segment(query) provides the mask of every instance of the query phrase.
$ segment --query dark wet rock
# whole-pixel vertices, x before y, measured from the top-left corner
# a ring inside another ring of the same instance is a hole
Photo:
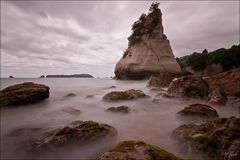
[[[104,94],[103,100],[108,101],[126,100],[130,100],[138,98],[147,97],[147,96],[143,91],[139,90],[129,89],[131,90],[121,91],[114,91],[110,92],[105,95]]]
[[[201,152],[209,155],[212,159],[227,160],[238,160],[240,156],[240,119],[235,117],[231,117],[229,118],[219,118],[200,124],[192,124],[182,125],[173,131],[174,136],[179,142],[180,147],[184,146],[191,149],[193,151],[197,152]]]
[[[15,78],[13,76],[9,76],[8,78]]]
[[[107,87],[104,87],[104,89],[115,89],[117,87],[115,86],[111,86]]]
[[[96,141],[108,136],[112,137],[116,135],[117,131],[113,127],[106,124],[102,124],[92,121],[75,121],[69,125],[66,126],[58,129],[52,130],[46,133],[44,133],[44,136],[38,139],[34,139],[30,141],[31,150],[47,149],[53,149],[57,147],[61,147],[72,144],[77,144],[81,145],[85,142]]]
[[[235,69],[225,72],[205,78],[210,88],[210,91],[212,91],[216,89],[216,88],[220,88],[228,95],[230,95],[240,97],[240,68],[236,69]]]
[[[45,76],[43,75],[41,75],[40,78],[45,78]]]
[[[181,160],[181,158],[179,158],[172,154],[156,146],[140,141],[124,141],[120,142],[112,149],[111,150],[104,153],[97,158],[97,160],[112,160],[116,159],[127,160]]]
[[[111,86],[108,88],[112,89],[116,88],[116,86]]]
[[[148,85],[146,86],[151,87],[159,88],[168,87],[172,80],[172,75],[170,73],[164,72],[163,73],[155,74],[151,76],[148,82]]]
[[[33,103],[38,101],[43,100],[49,97],[49,87],[45,85],[41,84],[37,84],[30,82],[27,82],[23,83],[10,86],[0,91],[0,99],[1,103],[0,104],[1,106],[12,105],[17,105],[28,104]]]
[[[70,93],[65,96],[66,97],[75,97],[77,95],[73,93]]]
[[[184,116],[192,116],[197,117],[195,116],[199,117],[212,118],[218,117],[218,115],[217,111],[210,106],[209,105],[201,104],[192,104],[186,107],[182,110],[177,113]]]
[[[130,113],[131,109],[127,106],[120,106],[116,107],[111,107],[106,110],[106,111],[116,113],[121,113],[125,114]]]
[[[72,115],[77,115],[81,114],[81,111],[72,107],[67,107],[69,108],[65,108],[61,111],[68,113]]]
[[[86,98],[93,98],[95,96],[93,95],[87,95]]]
[[[209,102],[212,103],[216,104],[225,105],[227,103],[228,99],[226,93],[224,92],[225,91],[219,88],[217,88],[215,89],[208,95],[209,98]]]
[[[208,96],[208,94],[209,88],[207,82],[203,80],[200,76],[186,76],[175,79],[171,82],[167,92],[168,93],[174,96],[181,97],[199,98],[204,98]]]

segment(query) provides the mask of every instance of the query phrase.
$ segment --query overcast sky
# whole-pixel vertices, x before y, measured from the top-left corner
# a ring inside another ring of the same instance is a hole
[[[1,77],[7,77],[10,75],[17,77],[37,77],[48,74],[64,74],[87,73],[91,74],[96,77],[113,76],[114,66],[121,57],[128,44],[127,38],[131,33],[131,26],[139,17],[143,13],[147,13],[151,2],[146,2],[142,1],[138,2],[123,1],[113,2],[99,2],[95,1],[89,2],[73,1],[69,2],[65,1],[8,1],[1,1]],[[175,56],[178,57],[183,55],[190,54],[195,51],[201,52],[205,47],[209,51],[224,47],[228,48],[235,44],[239,44],[239,1],[232,1],[228,2],[220,1],[215,2],[213,1],[196,2],[192,1],[164,1],[159,3],[163,14],[163,21],[164,31],[170,41]]]

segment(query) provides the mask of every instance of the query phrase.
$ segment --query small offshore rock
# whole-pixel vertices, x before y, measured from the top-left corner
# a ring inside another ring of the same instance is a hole
[[[130,113],[131,109],[127,106],[120,106],[116,107],[111,107],[106,110],[106,111],[116,113],[121,113],[125,114]]]
[[[86,98],[93,98],[95,96],[93,95],[87,95]]]
[[[205,153],[213,159],[230,160],[238,160],[240,156],[240,119],[235,117],[231,117],[229,118],[219,118],[200,124],[192,124],[182,125],[173,131],[173,136],[178,140],[180,147],[184,146],[191,149],[192,151]]]
[[[72,115],[77,115],[81,114],[81,111],[72,107],[67,107],[69,108],[65,108],[61,111],[68,113]]]
[[[0,99],[1,103],[0,104],[1,106],[12,105],[20,105],[34,103],[45,99],[49,97],[49,87],[45,85],[41,84],[37,84],[30,82],[27,82],[23,83],[10,86],[0,91]]]
[[[123,159],[130,160],[181,160],[181,158],[177,157],[171,153],[168,152],[156,146],[140,141],[121,141],[123,142],[119,142],[114,148],[109,151],[108,151],[97,157],[97,160],[111,160],[118,159],[125,160]]]
[[[57,147],[62,147],[66,145],[74,144],[79,143],[79,145],[83,144],[84,142],[95,141],[100,140],[100,139],[108,136],[113,137],[111,136],[116,136],[117,132],[112,126],[105,124],[98,123],[93,121],[75,121],[71,123],[71,124],[64,127],[52,130],[46,133],[40,138],[31,140],[30,142],[31,150],[52,149],[56,148]]]
[[[73,93],[70,93],[65,96],[66,97],[75,97],[77,95]]]
[[[147,97],[147,96],[143,91],[139,90],[129,89],[131,90],[121,91],[114,91],[110,92],[105,95],[104,94],[103,100],[108,101],[126,100],[130,100],[138,98]]]
[[[208,95],[209,99],[209,103],[219,104],[221,105],[225,105],[227,103],[228,99],[226,93],[224,92],[225,91],[219,88],[217,88],[215,89]]]
[[[218,117],[218,115],[217,111],[210,106],[209,105],[201,104],[192,104],[186,107],[182,110],[177,113],[184,116],[195,116],[200,117],[213,118]]]
[[[168,93],[174,96],[181,97],[199,98],[204,98],[208,96],[209,87],[207,82],[203,80],[200,76],[186,76],[175,79],[171,82],[167,91],[167,93]]]

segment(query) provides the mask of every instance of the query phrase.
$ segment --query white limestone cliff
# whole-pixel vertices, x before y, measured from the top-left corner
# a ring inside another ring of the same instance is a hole
[[[131,36],[128,38],[129,42],[128,47],[125,52],[123,56],[120,60],[116,65],[115,70],[115,74],[118,79],[139,79],[148,77],[152,74],[160,73],[165,72],[176,74],[181,72],[180,67],[174,57],[173,52],[171,48],[170,43],[166,36],[163,32],[162,19],[162,15],[161,11],[158,7],[158,4],[154,3],[150,9],[150,13],[146,16],[144,13],[139,19],[139,20],[134,23],[132,27],[133,32]]]

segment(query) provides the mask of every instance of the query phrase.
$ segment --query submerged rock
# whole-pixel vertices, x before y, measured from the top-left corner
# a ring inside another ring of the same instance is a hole
[[[240,156],[240,119],[235,117],[228,118],[220,118],[203,123],[198,125],[191,123],[193,124],[182,125],[173,131],[174,137],[179,141],[179,145],[184,145],[192,150],[196,152],[203,152],[208,154],[212,159],[231,160],[238,160]]]
[[[66,97],[75,97],[77,95],[73,93],[70,93],[65,96]]]
[[[225,105],[227,103],[228,99],[226,93],[224,92],[225,91],[219,88],[217,88],[215,89],[208,95],[209,99],[209,102],[212,103],[223,105]]]
[[[209,87],[206,81],[205,81],[199,76],[185,76],[176,79],[171,82],[167,91],[170,95],[181,97],[201,98],[204,98],[208,96],[208,93]]]
[[[93,98],[95,96],[93,95],[87,95],[86,98]]]
[[[127,106],[120,106],[116,107],[111,107],[106,110],[106,111],[116,113],[121,113],[125,114],[130,113],[131,109]]]
[[[111,150],[104,153],[97,158],[97,160],[111,160],[118,159],[125,160],[123,159],[130,160],[181,160],[181,158],[179,158],[172,154],[156,146],[140,141],[124,141],[120,142],[112,149]]]
[[[184,116],[194,116],[206,118],[213,118],[218,117],[218,115],[217,111],[210,106],[202,104],[192,104],[187,107],[186,107],[182,110],[177,113]]]
[[[163,31],[162,19],[162,15],[161,11],[158,7],[158,3],[156,3],[151,6],[150,12],[148,15],[142,14],[138,21],[135,22],[132,27],[132,31],[133,31],[132,35],[128,37],[129,42],[128,47],[124,53],[123,56],[116,65],[115,70],[115,74],[118,79],[140,79],[144,78],[149,77],[153,74],[160,73],[160,72],[179,73],[181,72],[180,66],[179,66],[174,57],[172,49],[169,41]]]
[[[168,87],[172,80],[172,77],[170,73],[160,73],[158,74],[152,75],[149,80],[148,83],[148,87],[152,87],[159,88]]]
[[[139,90],[129,89],[131,90],[121,91],[113,91],[104,95],[103,100],[108,101],[126,100],[129,100],[139,98],[145,97],[147,96],[143,91]]]
[[[225,72],[205,78],[210,88],[210,91],[212,91],[216,89],[217,88],[219,88],[225,91],[227,95],[230,95],[240,97],[240,68],[237,69],[235,69]]]
[[[81,114],[81,111],[72,107],[67,107],[69,108],[65,108],[61,111],[68,113],[72,115],[77,115]]]
[[[0,102],[1,100],[0,106],[13,105],[17,105],[28,104],[32,103],[45,99],[49,97],[49,87],[45,85],[41,84],[37,84],[30,82],[27,82],[23,83],[10,86],[0,91]]]
[[[80,145],[84,143],[82,142],[87,142],[91,141],[98,140],[107,136],[114,136],[118,133],[117,132],[113,127],[106,124],[101,124],[96,122],[90,121],[75,121],[72,123],[64,127],[50,131],[44,134],[45,136],[41,137],[43,138],[35,139],[31,140],[31,150],[46,149],[53,149],[57,147],[62,147],[68,144],[74,144],[78,143]]]

